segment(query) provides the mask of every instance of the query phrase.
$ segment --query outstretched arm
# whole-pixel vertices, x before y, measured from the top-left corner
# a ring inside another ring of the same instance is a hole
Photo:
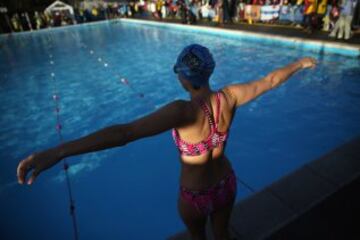
[[[56,147],[37,153],[31,155],[19,163],[17,170],[18,182],[22,185],[25,181],[26,175],[32,170],[33,170],[32,174],[27,183],[32,184],[36,177],[43,171],[58,163],[63,158],[75,155],[102,150],[119,146],[122,146],[130,142],[138,139],[155,135],[175,127],[179,127],[191,123],[192,118],[187,109],[190,105],[185,101],[177,100],[146,116],[129,123],[110,126],[100,130],[78,139],[70,141]]]
[[[316,63],[315,59],[311,58],[303,58],[282,68],[276,70],[270,73],[263,78],[259,80],[246,83],[230,85],[224,88],[223,90],[227,95],[235,107],[240,106],[256,98],[266,92],[270,90],[275,88],[290,78],[292,74],[302,69],[315,67]]]

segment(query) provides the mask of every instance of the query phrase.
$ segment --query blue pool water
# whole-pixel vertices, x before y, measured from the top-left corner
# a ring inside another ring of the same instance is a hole
[[[0,222],[0,238],[4,240],[12,239],[72,239],[71,220],[69,216],[67,190],[60,164],[41,175],[32,187],[16,185],[15,171],[18,162],[29,154],[58,144],[55,127],[54,103],[52,99],[54,83],[49,74],[55,73],[60,93],[61,111],[64,138],[68,140],[80,137],[109,125],[127,122],[144,115],[175,99],[187,99],[188,95],[182,89],[172,71],[172,67],[178,53],[185,45],[196,42],[208,46],[217,61],[217,66],[211,81],[214,89],[218,89],[228,84],[258,79],[273,70],[303,56],[311,56],[318,59],[320,65],[315,69],[297,73],[285,84],[239,109],[234,120],[227,149],[227,153],[239,178],[255,190],[259,190],[288,173],[360,134],[360,78],[359,59],[343,57],[338,55],[327,55],[271,46],[185,31],[180,31],[149,26],[117,22],[72,27],[0,37]],[[178,157],[170,133],[166,132],[158,136],[132,143],[123,148],[117,148],[70,158],[72,182],[81,239],[163,239],[185,228],[176,211],[179,169]],[[238,187],[238,201],[249,195],[251,191],[239,182]],[[119,77],[126,77],[134,90],[145,95],[142,99],[128,87],[119,81]],[[54,57],[55,65],[50,64],[49,53]],[[104,60],[109,66],[104,67]]]

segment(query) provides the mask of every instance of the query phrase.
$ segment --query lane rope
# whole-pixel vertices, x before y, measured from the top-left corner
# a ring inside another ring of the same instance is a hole
[[[65,174],[66,182],[66,186],[68,191],[70,216],[71,216],[73,228],[74,239],[77,240],[79,239],[79,232],[76,214],[76,210],[75,203],[73,195],[73,190],[71,185],[71,181],[69,173],[70,166],[67,161],[65,157],[62,161],[63,163],[63,169]],[[50,78],[53,83],[53,91],[52,98],[54,102],[54,110],[56,118],[56,123],[55,127],[58,137],[60,143],[61,145],[64,141],[62,130],[63,126],[61,122],[60,113],[60,98],[57,84],[57,80],[56,76],[54,72],[51,72],[50,77]],[[49,59],[49,63],[51,66],[52,70],[55,63],[55,61],[52,54],[48,54]]]

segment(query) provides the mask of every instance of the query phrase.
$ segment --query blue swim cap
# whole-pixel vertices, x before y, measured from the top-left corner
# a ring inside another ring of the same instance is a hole
[[[183,49],[179,55],[176,63],[174,66],[174,72],[182,75],[194,85],[199,87],[208,84],[209,77],[211,76],[215,67],[215,62],[208,48],[205,47],[198,44],[191,44]]]

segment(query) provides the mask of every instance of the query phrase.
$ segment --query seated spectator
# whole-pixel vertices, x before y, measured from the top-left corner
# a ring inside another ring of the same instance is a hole
[[[254,22],[260,21],[261,15],[261,6],[259,5],[252,5],[249,4],[245,5],[245,19],[249,22],[247,23],[252,24]],[[256,0],[255,2],[257,2]]]
[[[280,7],[277,3],[276,1],[266,0],[264,6],[261,6],[261,18],[260,16],[261,21],[265,22],[266,23],[273,23],[279,16]]]
[[[280,6],[279,17],[279,22],[284,23],[288,23],[292,22],[293,19],[291,10],[291,6],[288,1],[289,0],[284,0],[283,4]]]
[[[264,5],[262,6],[261,7],[261,11],[260,9],[261,13],[260,20],[265,23],[269,23],[272,18],[272,8],[270,0],[266,0]]]
[[[301,0],[299,1],[297,1],[295,5],[292,7],[293,11],[293,24],[297,27],[302,27],[299,25],[303,22],[304,14],[303,16],[304,7],[301,3]]]

